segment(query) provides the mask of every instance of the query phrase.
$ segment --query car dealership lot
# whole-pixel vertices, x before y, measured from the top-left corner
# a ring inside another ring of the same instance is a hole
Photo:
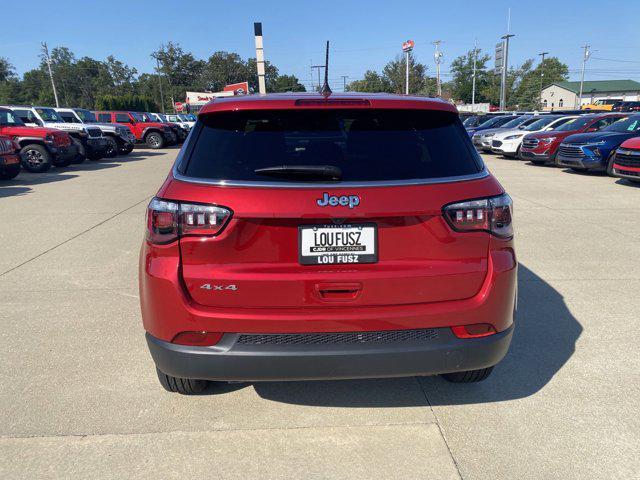
[[[16,180],[0,184],[0,243],[0,318],[3,328],[1,354],[4,376],[0,393],[0,478],[140,478],[197,476],[235,478],[632,478],[640,468],[636,451],[640,438],[639,404],[640,368],[636,337],[640,283],[640,188],[622,180],[596,175],[584,175],[488,156],[486,162],[514,199],[517,242],[520,270],[517,327],[510,353],[485,383],[464,385],[450,384],[438,378],[256,384],[231,384],[194,398],[168,394],[158,384],[140,324],[137,285],[137,261],[146,204],[166,176],[177,150],[136,150],[126,158],[84,164],[39,175],[23,173]]]

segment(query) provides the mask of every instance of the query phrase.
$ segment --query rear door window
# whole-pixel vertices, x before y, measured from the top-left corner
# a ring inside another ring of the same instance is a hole
[[[326,166],[339,168],[341,181],[387,181],[437,178],[475,174],[483,169],[482,162],[472,145],[457,115],[450,112],[393,110],[327,110],[244,111],[215,113],[202,116],[186,165],[181,165],[180,170],[188,176],[208,179],[265,182],[281,182],[300,181],[299,177],[293,178],[286,175],[267,175],[257,170],[283,166],[287,169],[312,166]],[[308,180],[326,181],[326,177]]]
[[[118,123],[130,123],[130,118],[128,114],[117,113],[116,116],[116,120],[114,120]]]

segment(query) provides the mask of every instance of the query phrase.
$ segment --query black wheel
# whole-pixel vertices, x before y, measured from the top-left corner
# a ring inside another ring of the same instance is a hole
[[[614,175],[613,171],[614,157],[615,151],[610,154],[608,158],[606,171],[607,175],[613,177]]]
[[[56,163],[56,160],[52,161],[55,166],[62,167],[67,166],[72,163],[77,164],[83,163],[87,157],[87,153],[85,147],[80,140],[73,137],[71,137],[73,142],[77,149],[77,153],[75,157],[71,159],[67,162],[67,161]]]
[[[114,138],[110,137],[106,137],[107,143],[107,149],[104,153],[103,156],[107,158],[112,158],[117,156],[119,152],[119,147],[118,143]]]
[[[0,167],[0,180],[10,180],[14,178],[19,174],[20,170],[20,164],[9,165],[4,167]]]
[[[446,380],[453,383],[470,383],[479,382],[485,380],[491,373],[494,367],[494,366],[482,369],[458,372],[444,374],[440,375]]]
[[[35,173],[42,173],[47,171],[51,166],[51,156],[47,149],[43,146],[38,144],[30,144],[32,145],[27,145],[20,150],[20,154],[23,167],[30,172]]]
[[[122,155],[126,155],[130,154],[133,150],[134,149],[134,145],[132,144],[127,144],[125,145],[124,145],[120,148],[119,153]]]
[[[170,392],[175,392],[186,395],[191,395],[203,392],[208,387],[209,382],[205,380],[186,379],[167,375],[156,368],[158,378],[164,389]]]
[[[156,132],[150,132],[145,139],[147,146],[153,149],[162,149],[165,145],[165,141],[163,137],[160,133]]]

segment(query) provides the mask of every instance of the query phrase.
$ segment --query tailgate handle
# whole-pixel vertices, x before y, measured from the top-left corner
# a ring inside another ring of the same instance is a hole
[[[327,301],[352,301],[359,297],[362,290],[362,285],[359,283],[323,283],[316,285],[316,290],[320,299]]]

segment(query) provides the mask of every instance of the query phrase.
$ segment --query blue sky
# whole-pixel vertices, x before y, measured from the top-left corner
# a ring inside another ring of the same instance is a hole
[[[235,51],[245,58],[254,56],[253,21],[262,21],[265,38],[265,55],[284,73],[296,74],[307,86],[312,80],[310,65],[323,62],[324,40],[330,40],[332,48],[330,76],[334,90],[341,90],[343,74],[350,80],[360,79],[368,68],[379,70],[399,51],[403,40],[412,39],[416,41],[415,56],[435,73],[432,40],[443,40],[445,81],[451,59],[471,49],[476,38],[480,48],[492,54],[496,43],[507,28],[507,10],[511,6],[511,32],[517,35],[511,42],[509,65],[517,65],[547,50],[569,65],[571,79],[579,79],[582,44],[590,44],[594,52],[587,65],[586,80],[631,78],[640,81],[640,2],[593,0],[546,2],[482,1],[348,1],[255,1],[75,0],[25,0],[3,4],[3,33],[0,39],[0,56],[8,57],[20,73],[37,66],[40,41],[47,41],[50,47],[67,45],[78,57],[87,56],[102,59],[111,54],[143,72],[154,69],[149,54],[165,41],[176,41],[199,58],[206,58],[214,50]],[[29,21],[10,21],[21,18]]]

